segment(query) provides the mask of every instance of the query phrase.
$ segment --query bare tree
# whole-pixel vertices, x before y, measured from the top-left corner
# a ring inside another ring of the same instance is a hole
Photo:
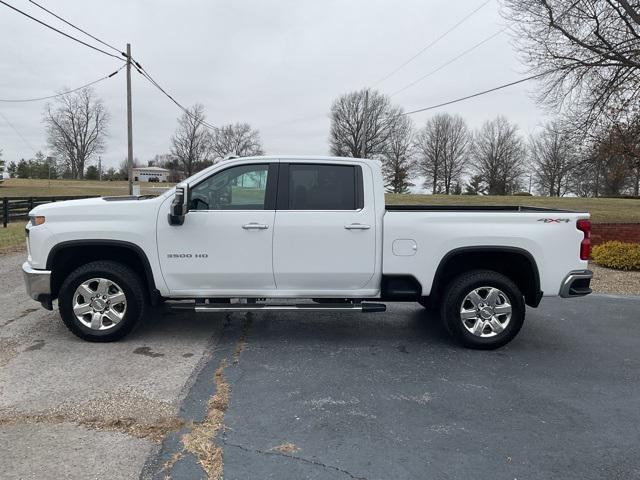
[[[619,114],[637,106],[640,98],[640,6],[637,0],[505,0],[506,8],[504,14],[511,23],[516,44],[519,48],[524,59],[534,73],[550,72],[542,77],[541,102],[567,112],[582,130],[595,129],[600,122],[614,122]]]
[[[632,180],[632,194],[636,196],[640,195],[640,112],[631,110],[619,116],[620,120],[614,123],[609,133],[615,140],[614,144],[619,154],[623,155],[626,166],[629,171],[629,176]]]
[[[432,194],[440,193],[441,178],[442,172],[442,164],[444,161],[444,143],[445,133],[444,117],[437,115],[428,120],[425,126],[418,131],[415,138],[415,147],[418,154],[418,167],[419,171],[425,178],[424,187],[428,188],[430,185]]]
[[[211,148],[214,155],[219,158],[223,158],[230,154],[241,157],[263,155],[264,153],[259,132],[251,127],[248,123],[236,123],[222,126],[216,130],[212,136],[212,143]]]
[[[597,163],[598,195],[615,196],[623,194],[630,185],[631,181],[629,165],[624,156],[620,151],[617,145],[614,144],[615,138],[609,137],[603,139],[595,148],[595,159]]]
[[[607,132],[604,132],[600,138],[592,144],[589,154],[581,166],[581,170],[588,172],[586,177],[578,177],[582,182],[582,191],[586,191],[590,196],[615,196],[627,193],[635,193],[637,186],[638,178],[634,163],[629,158],[629,153],[622,145],[626,142],[620,138],[619,132],[615,129],[611,129]]]
[[[529,150],[535,182],[539,190],[548,196],[564,196],[571,188],[571,174],[578,162],[576,149],[570,135],[563,131],[559,123],[553,122],[547,124],[540,133],[530,138]]]
[[[428,120],[425,126],[417,133],[415,145],[419,155],[419,171],[426,178],[425,187],[431,187],[432,193],[451,193],[453,185],[458,182],[466,167],[469,147],[471,142],[471,136],[465,122],[461,117],[443,113],[435,116]]]
[[[464,119],[457,115],[455,116],[447,115],[445,123],[445,140],[443,148],[442,180],[445,194],[451,194],[454,183],[458,183],[467,166],[468,156],[468,152],[471,142],[471,135]]]
[[[390,192],[397,193],[407,193],[409,189],[413,184],[410,180],[410,176],[415,169],[415,161],[413,157],[413,121],[407,116],[397,116],[395,121],[390,129],[390,133],[385,144],[384,151],[381,156],[383,173],[385,181],[385,185]]]
[[[481,175],[485,181],[487,188],[487,193],[491,195],[506,195],[514,193],[520,186],[520,180],[523,174],[523,167],[525,156],[525,150],[524,143],[518,132],[517,126],[511,123],[503,116],[499,116],[492,120],[485,122],[475,135],[472,149],[473,165],[476,174]]]
[[[85,88],[73,93],[57,97],[53,105],[49,104],[45,107],[44,120],[46,127],[48,144],[51,150],[62,160],[63,168],[68,170],[73,178],[83,179],[86,164],[96,155],[104,151],[104,144],[110,117],[101,99],[97,98],[92,88]]]
[[[391,132],[391,128],[394,124],[401,111],[399,107],[392,106],[389,97],[374,90],[364,89],[343,95],[334,101],[331,108],[330,116],[331,124],[329,140],[331,154],[337,156],[371,158],[384,153],[386,142]]]
[[[178,120],[178,126],[175,133],[171,139],[172,145],[171,150],[171,154],[175,156],[182,165],[184,172],[187,177],[204,168],[210,164],[212,137],[210,130],[204,125],[205,119],[204,106],[201,104],[196,104],[185,112]]]
[[[629,116],[628,121],[614,124],[601,128],[592,135],[589,142],[580,143],[579,162],[571,174],[572,192],[580,196],[591,196],[632,194],[637,196],[640,191],[640,122]]]

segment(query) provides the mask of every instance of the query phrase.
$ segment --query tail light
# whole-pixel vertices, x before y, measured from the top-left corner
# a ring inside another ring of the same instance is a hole
[[[580,244],[580,260],[588,260],[590,255],[591,245],[590,239],[591,233],[591,224],[590,220],[586,219],[577,220],[576,227],[579,230],[583,232],[583,239]]]

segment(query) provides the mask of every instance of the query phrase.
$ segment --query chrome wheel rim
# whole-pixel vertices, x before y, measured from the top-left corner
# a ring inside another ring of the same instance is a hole
[[[485,338],[496,336],[505,330],[510,322],[512,315],[512,307],[506,294],[497,288],[488,286],[483,286],[473,290],[466,295],[460,307],[460,319],[465,329],[475,336]]]
[[[73,311],[78,321],[87,327],[93,330],[106,330],[114,328],[125,316],[127,305],[126,297],[121,287],[116,283],[111,280],[104,278],[92,278],[80,284],[75,291],[73,298]]]

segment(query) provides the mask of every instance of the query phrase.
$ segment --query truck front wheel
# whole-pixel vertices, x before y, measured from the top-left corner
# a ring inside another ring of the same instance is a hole
[[[96,261],[84,265],[73,271],[65,280],[60,289],[58,301],[60,314],[64,323],[71,332],[84,340],[96,342],[108,342],[121,339],[135,328],[144,315],[147,301],[142,283],[138,275],[127,266],[114,261]]]
[[[515,337],[523,325],[525,314],[525,305],[522,293],[513,281],[499,273],[487,270],[476,270],[459,275],[449,283],[444,293],[441,306],[441,316],[447,328],[457,341],[469,348],[482,349],[494,349],[503,346]]]

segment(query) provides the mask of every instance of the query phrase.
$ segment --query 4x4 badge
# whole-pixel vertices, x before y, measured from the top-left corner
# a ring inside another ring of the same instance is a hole
[[[571,220],[567,218],[542,218],[537,220],[537,221],[547,223],[569,223]]]

